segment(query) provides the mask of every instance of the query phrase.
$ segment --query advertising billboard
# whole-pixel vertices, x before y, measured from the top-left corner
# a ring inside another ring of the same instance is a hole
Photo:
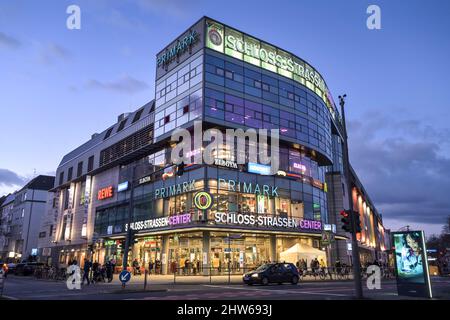
[[[426,257],[426,249],[423,231],[403,231],[401,232],[393,232],[392,237],[395,255],[395,267],[396,273],[398,294],[408,296],[432,297],[432,293],[428,267],[428,263]]]

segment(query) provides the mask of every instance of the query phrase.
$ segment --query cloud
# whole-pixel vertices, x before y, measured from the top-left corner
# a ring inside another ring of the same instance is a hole
[[[450,158],[445,151],[445,146],[450,143],[450,137],[446,128],[436,128],[417,119],[411,119],[397,120],[384,114],[369,112],[360,120],[349,122],[349,151],[352,164],[379,210],[387,220],[397,220],[405,223],[443,224],[446,216],[450,215],[450,198],[447,193],[450,188]]]
[[[40,55],[39,58],[40,62],[44,64],[52,64],[57,61],[60,60],[66,60],[70,58],[71,56],[70,52],[65,48],[55,43],[49,43],[41,49]]]
[[[21,42],[19,40],[0,31],[0,48],[1,46],[13,49],[16,49],[20,47],[21,46]]]
[[[0,185],[11,187],[12,186],[18,186],[22,185],[25,181],[25,178],[24,178],[20,176],[16,173],[10,170],[0,168]]]
[[[113,91],[121,93],[133,93],[141,91],[149,88],[148,84],[144,81],[138,80],[128,75],[126,75],[116,80],[103,82],[101,81],[92,79],[87,82],[87,87],[91,89],[96,89]]]

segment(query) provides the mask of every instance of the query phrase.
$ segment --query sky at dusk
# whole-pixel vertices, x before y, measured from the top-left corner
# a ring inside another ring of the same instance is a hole
[[[347,93],[346,115],[348,123],[351,162],[377,208],[383,215],[385,227],[395,230],[405,225],[426,230],[427,234],[440,232],[446,216],[450,215],[450,126],[450,88],[449,84],[450,64],[450,1],[382,1],[346,0],[246,1],[78,0],[40,1],[0,0],[0,195],[17,189],[36,174],[54,174],[62,156],[88,140],[93,133],[102,131],[116,121],[119,114],[135,110],[154,98],[155,55],[204,14],[287,50],[306,60],[322,74],[336,101],[339,94]],[[67,30],[66,25],[66,9],[71,3],[81,7],[81,30]],[[369,30],[366,26],[367,8],[371,3],[381,7],[381,30]]]

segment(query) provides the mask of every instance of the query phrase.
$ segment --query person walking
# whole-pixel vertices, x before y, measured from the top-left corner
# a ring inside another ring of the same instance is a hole
[[[85,258],[84,262],[83,271],[82,285],[84,285],[84,280],[86,279],[88,286],[90,283],[89,275],[92,265],[92,264],[88,258]]]
[[[108,281],[108,283],[112,282],[113,278],[113,266],[111,260],[108,260],[106,263],[106,274]]]

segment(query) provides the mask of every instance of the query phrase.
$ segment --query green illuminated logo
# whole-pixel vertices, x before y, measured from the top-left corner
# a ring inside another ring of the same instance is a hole
[[[194,197],[194,203],[197,208],[201,210],[205,210],[209,209],[212,205],[212,197],[209,193],[205,191],[201,191],[201,192],[196,193]]]

